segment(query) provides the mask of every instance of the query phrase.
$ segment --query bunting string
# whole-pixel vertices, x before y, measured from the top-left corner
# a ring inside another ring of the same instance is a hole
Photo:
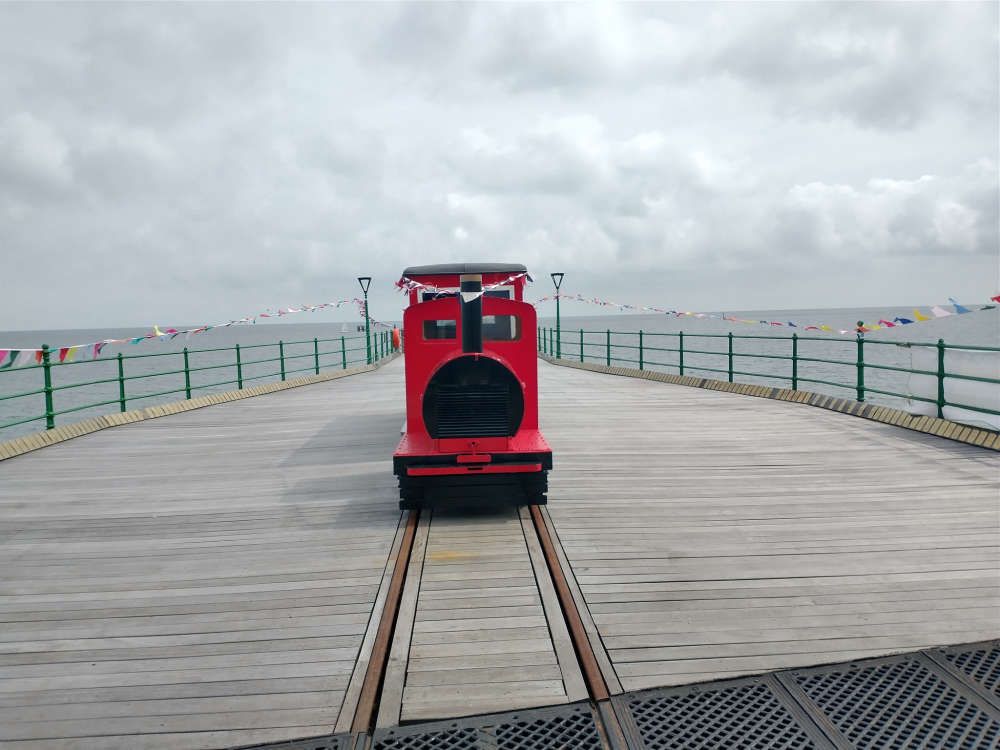
[[[107,345],[136,345],[149,340],[169,341],[183,334],[186,339],[216,329],[240,325],[255,324],[259,319],[276,318],[296,314],[340,307],[351,304],[356,305],[363,319],[368,315],[363,299],[351,298],[327,302],[274,309],[268,308],[257,314],[220,323],[179,330],[174,328],[161,329],[158,325],[154,325],[152,331],[144,335],[130,338],[104,339],[99,341],[65,346],[50,349],[51,356],[61,364],[84,359],[97,359]],[[43,350],[39,348],[23,349],[0,349],[0,370],[42,363]],[[391,329],[393,324],[367,318],[373,325]]]
[[[784,320],[745,319],[723,313],[685,311],[653,306],[620,303],[602,298],[563,293],[541,297],[534,304],[561,299],[614,308],[620,311],[656,313],[681,318],[716,319],[732,323],[773,327],[782,327],[844,335],[864,333],[975,312],[975,310],[960,304],[953,298],[949,298],[949,303],[954,309],[954,313],[937,304],[929,308],[929,315],[915,307],[910,317],[880,318],[878,322],[849,329],[839,329],[820,323],[806,323]],[[328,302],[267,310],[256,314],[220,323],[179,330],[174,328],[161,329],[157,324],[148,334],[130,338],[109,339],[49,349],[59,363],[67,363],[88,358],[97,359],[108,345],[135,345],[152,340],[167,341],[183,334],[186,339],[216,329],[240,325],[255,324],[257,320],[340,307],[349,304],[356,305],[363,319],[367,318],[372,325],[390,329],[395,325],[370,318],[363,299],[352,298]],[[38,348],[1,348],[0,353],[0,370],[42,363],[43,351]],[[455,293],[454,288],[439,288],[404,277],[395,283],[397,288],[405,294],[416,289],[431,292],[436,296]],[[483,287],[483,292],[506,286],[523,277],[531,278],[525,271]],[[1000,303],[1000,294],[990,298],[991,303]],[[980,310],[994,309],[995,304],[985,304]]]
[[[405,294],[415,290],[422,290],[428,293],[433,293],[435,297],[457,293],[455,288],[439,288],[433,285],[425,284],[403,276],[396,283],[396,287]],[[467,302],[474,300],[485,292],[491,290],[511,284],[515,281],[525,277],[529,277],[527,272],[521,272],[500,281],[483,286],[482,291],[475,293],[463,293],[463,298]]]
[[[804,323],[787,320],[783,321],[741,318],[723,313],[713,313],[684,311],[653,306],[620,303],[596,297],[585,297],[581,294],[563,294],[545,295],[534,302],[537,304],[558,299],[576,301],[603,307],[611,307],[621,311],[657,313],[680,318],[689,317],[699,319],[718,319],[726,322],[773,327],[783,327],[844,335],[871,332],[883,329],[893,328],[955,315],[967,314],[975,311],[956,302],[953,298],[949,298],[949,302],[954,308],[954,313],[938,305],[931,306],[929,316],[916,307],[912,313],[912,318],[897,316],[890,319],[882,318],[873,324],[865,324],[851,329],[838,329],[822,323]],[[1000,294],[990,298],[990,302],[1000,303]],[[986,304],[980,310],[994,309],[995,305]]]

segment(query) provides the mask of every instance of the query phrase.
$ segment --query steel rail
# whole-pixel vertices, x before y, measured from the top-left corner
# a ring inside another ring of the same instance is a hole
[[[565,575],[556,553],[553,541],[541,515],[540,505],[530,505],[530,511],[535,530],[542,548],[547,565],[555,587],[562,611],[591,699],[598,702],[608,700],[611,696],[588,637]]]
[[[403,536],[396,558],[377,632],[351,728],[352,733],[368,733],[374,729],[389,654],[401,599],[420,513],[416,511],[409,511]]]
[[[559,612],[546,614],[562,618],[569,634],[575,656],[596,715],[598,728],[607,747],[621,747],[622,729],[610,705],[611,692],[590,641],[556,548],[539,506],[530,505],[531,524],[540,547],[559,602]],[[394,560],[390,561],[392,572],[381,613],[375,614],[379,619],[375,638],[349,731],[356,737],[368,735],[375,731],[387,669],[416,535],[420,511],[409,511],[400,544]]]

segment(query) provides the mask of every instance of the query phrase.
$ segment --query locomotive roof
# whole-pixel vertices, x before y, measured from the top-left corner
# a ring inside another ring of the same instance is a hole
[[[408,267],[403,272],[404,277],[434,276],[464,274],[477,274],[500,273],[511,274],[526,273],[527,269],[523,264],[503,263],[448,263],[442,264]]]

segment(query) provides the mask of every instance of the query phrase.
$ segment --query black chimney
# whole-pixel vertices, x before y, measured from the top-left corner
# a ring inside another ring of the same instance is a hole
[[[460,299],[462,323],[462,347],[464,353],[478,353],[482,351],[482,275],[461,275],[460,280]]]

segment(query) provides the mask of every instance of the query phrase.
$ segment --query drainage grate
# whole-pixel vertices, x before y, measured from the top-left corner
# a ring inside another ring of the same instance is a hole
[[[942,650],[942,655],[956,668],[1000,700],[1000,645],[994,642],[989,644],[964,648],[955,648]]]
[[[393,729],[376,731],[372,746],[373,750],[600,750],[603,746],[591,711],[587,704],[574,704],[569,706],[533,710],[445,722],[438,722]]]
[[[351,744],[351,735],[330,735],[249,746],[244,746],[238,750],[253,750],[257,748],[269,750],[350,750]]]
[[[808,727],[800,712],[789,700],[780,698],[771,682],[760,677],[676,688],[660,689],[624,695],[614,699],[620,708],[626,709],[641,740],[641,746],[647,750],[715,750],[719,748],[730,750],[810,750],[830,747],[812,727]]]
[[[975,702],[958,691],[935,672],[919,654],[845,665],[792,672],[791,679],[858,750],[888,750],[946,748],[950,750],[980,750],[1000,747],[1000,724]]]
[[[399,729],[376,732],[372,746],[374,750],[476,750],[480,748],[478,731],[474,728],[457,728],[436,729],[413,732],[413,730]]]
[[[548,713],[527,712],[511,716],[506,722],[497,724],[494,728],[498,750],[600,750],[603,746],[590,709],[584,706],[576,706],[571,712],[563,711]]]

